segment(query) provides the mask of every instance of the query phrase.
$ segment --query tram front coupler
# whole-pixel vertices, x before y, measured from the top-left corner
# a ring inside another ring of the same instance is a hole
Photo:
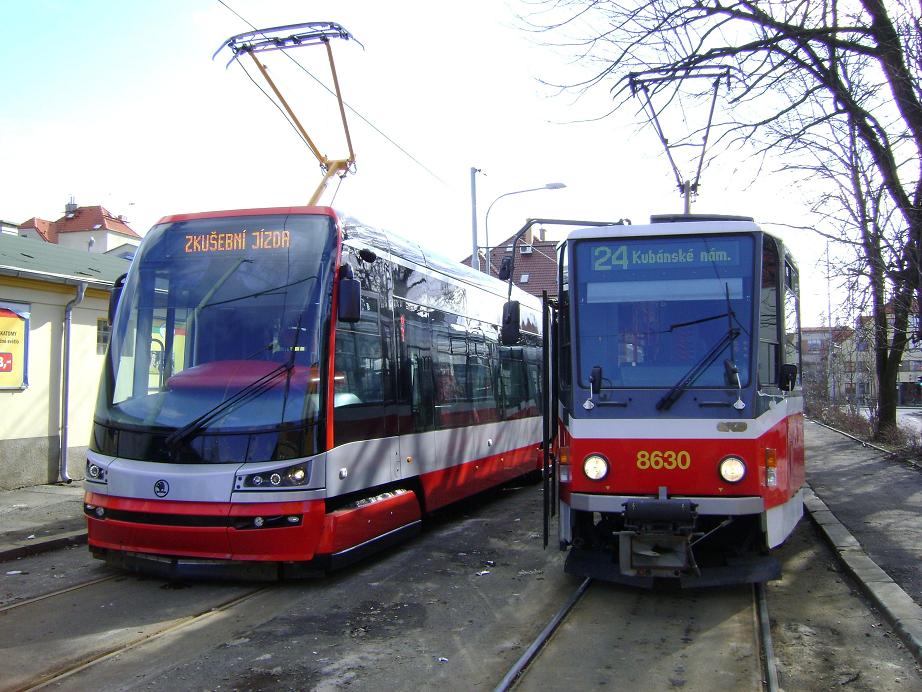
[[[633,500],[624,504],[624,530],[619,532],[619,567],[622,574],[635,577],[674,576],[691,573],[696,575],[700,573],[691,548],[697,517],[697,505],[690,500],[678,499],[667,499],[662,492],[661,497],[656,499]]]

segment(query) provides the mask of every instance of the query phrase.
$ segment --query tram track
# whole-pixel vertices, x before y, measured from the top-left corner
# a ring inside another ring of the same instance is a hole
[[[10,611],[42,601],[55,598],[82,589],[101,583],[114,580],[122,577],[122,575],[116,574],[109,575],[88,580],[59,589],[20,600],[0,607],[0,616]]]
[[[511,688],[528,667],[532,661],[541,651],[573,608],[580,600],[594,580],[586,578],[558,612],[554,616],[523,654],[516,662],[496,688],[494,692],[505,692]]]
[[[79,673],[147,644],[166,637],[181,635],[190,628],[203,623],[210,618],[216,617],[251,600],[266,591],[273,589],[272,585],[259,587],[198,612],[184,617],[165,628],[129,641],[107,650],[99,652],[83,661],[55,671],[48,672],[14,689],[18,692],[45,689],[52,685],[56,685]]]
[[[599,686],[603,676],[607,683],[630,683],[645,688],[680,686],[697,679],[714,682],[714,673],[730,667],[735,681],[749,680],[753,688],[765,692],[778,692],[780,688],[764,583],[752,585],[746,597],[746,587],[738,587],[723,594],[714,590],[696,594],[692,592],[666,592],[666,598],[659,591],[635,591],[587,579],[576,589],[496,686],[494,692],[555,686],[547,677],[547,668],[559,670],[561,660],[567,661],[576,674],[585,676],[583,680],[570,676],[567,682],[576,688]],[[650,649],[661,649],[678,662],[669,670],[652,668],[644,672],[642,664],[623,677],[618,669],[618,664],[636,658],[653,660],[664,655],[652,650],[639,655],[636,642],[626,643],[623,636],[599,636],[598,623],[589,623],[594,612],[600,612],[598,603],[587,604],[587,596],[592,589],[601,593],[591,595],[609,600],[608,609],[629,616],[624,619],[610,618],[610,635],[618,628],[664,633],[658,638],[646,638],[642,644]],[[696,621],[709,621],[706,612],[700,618],[693,605],[699,603],[714,606],[715,616],[708,627],[697,627]],[[721,626],[726,635],[725,642],[707,641],[704,646],[696,647],[699,632],[708,640]],[[643,613],[664,600],[671,602],[669,608],[645,618]],[[579,661],[574,665],[570,650],[579,652]],[[735,689],[746,689],[736,684]]]
[[[144,645],[156,643],[153,650],[169,648],[186,633],[200,625],[205,627],[222,616],[237,613],[239,607],[273,588],[276,584],[186,584],[151,580],[125,579],[123,574],[111,574],[5,605],[0,611],[0,648],[6,652],[0,690],[31,690],[53,685],[81,689],[79,681],[99,675],[93,669],[108,661],[124,661],[126,653],[149,651]]]

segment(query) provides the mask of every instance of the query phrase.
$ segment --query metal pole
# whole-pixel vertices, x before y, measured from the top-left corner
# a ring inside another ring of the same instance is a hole
[[[470,171],[471,201],[472,219],[472,250],[471,265],[474,270],[479,271],[480,267],[478,252],[477,208],[476,207],[476,173],[481,170],[471,166]]]

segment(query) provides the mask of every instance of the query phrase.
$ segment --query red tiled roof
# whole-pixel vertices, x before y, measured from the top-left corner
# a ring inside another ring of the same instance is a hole
[[[67,213],[55,222],[51,222],[35,217],[19,225],[20,229],[34,229],[48,242],[57,243],[58,235],[62,233],[94,231],[102,229],[132,238],[141,239],[139,235],[127,225],[124,220],[113,215],[101,205],[76,208],[73,212]]]
[[[47,242],[57,243],[57,236],[54,230],[52,223],[46,220],[34,217],[18,226],[19,230],[33,229]]]
[[[513,283],[524,291],[540,298],[545,290],[552,297],[557,295],[557,270],[556,249],[557,241],[541,241],[534,239],[531,252],[523,254],[521,249],[527,245],[521,238],[515,248]],[[510,249],[514,235],[490,249],[491,271],[492,276],[497,276],[503,259],[511,254]],[[461,263],[471,266],[471,257],[467,256]],[[481,255],[480,259],[482,268],[486,256]],[[523,283],[521,278],[527,274],[529,279]]]

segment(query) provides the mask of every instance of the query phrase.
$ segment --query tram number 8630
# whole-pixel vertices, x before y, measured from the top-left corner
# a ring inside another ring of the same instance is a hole
[[[683,450],[677,451],[668,450],[664,451],[655,451],[639,450],[636,456],[636,465],[638,469],[643,470],[653,469],[656,470],[662,469],[671,470],[677,469],[682,470],[686,470],[690,467],[691,459],[689,452]]]

